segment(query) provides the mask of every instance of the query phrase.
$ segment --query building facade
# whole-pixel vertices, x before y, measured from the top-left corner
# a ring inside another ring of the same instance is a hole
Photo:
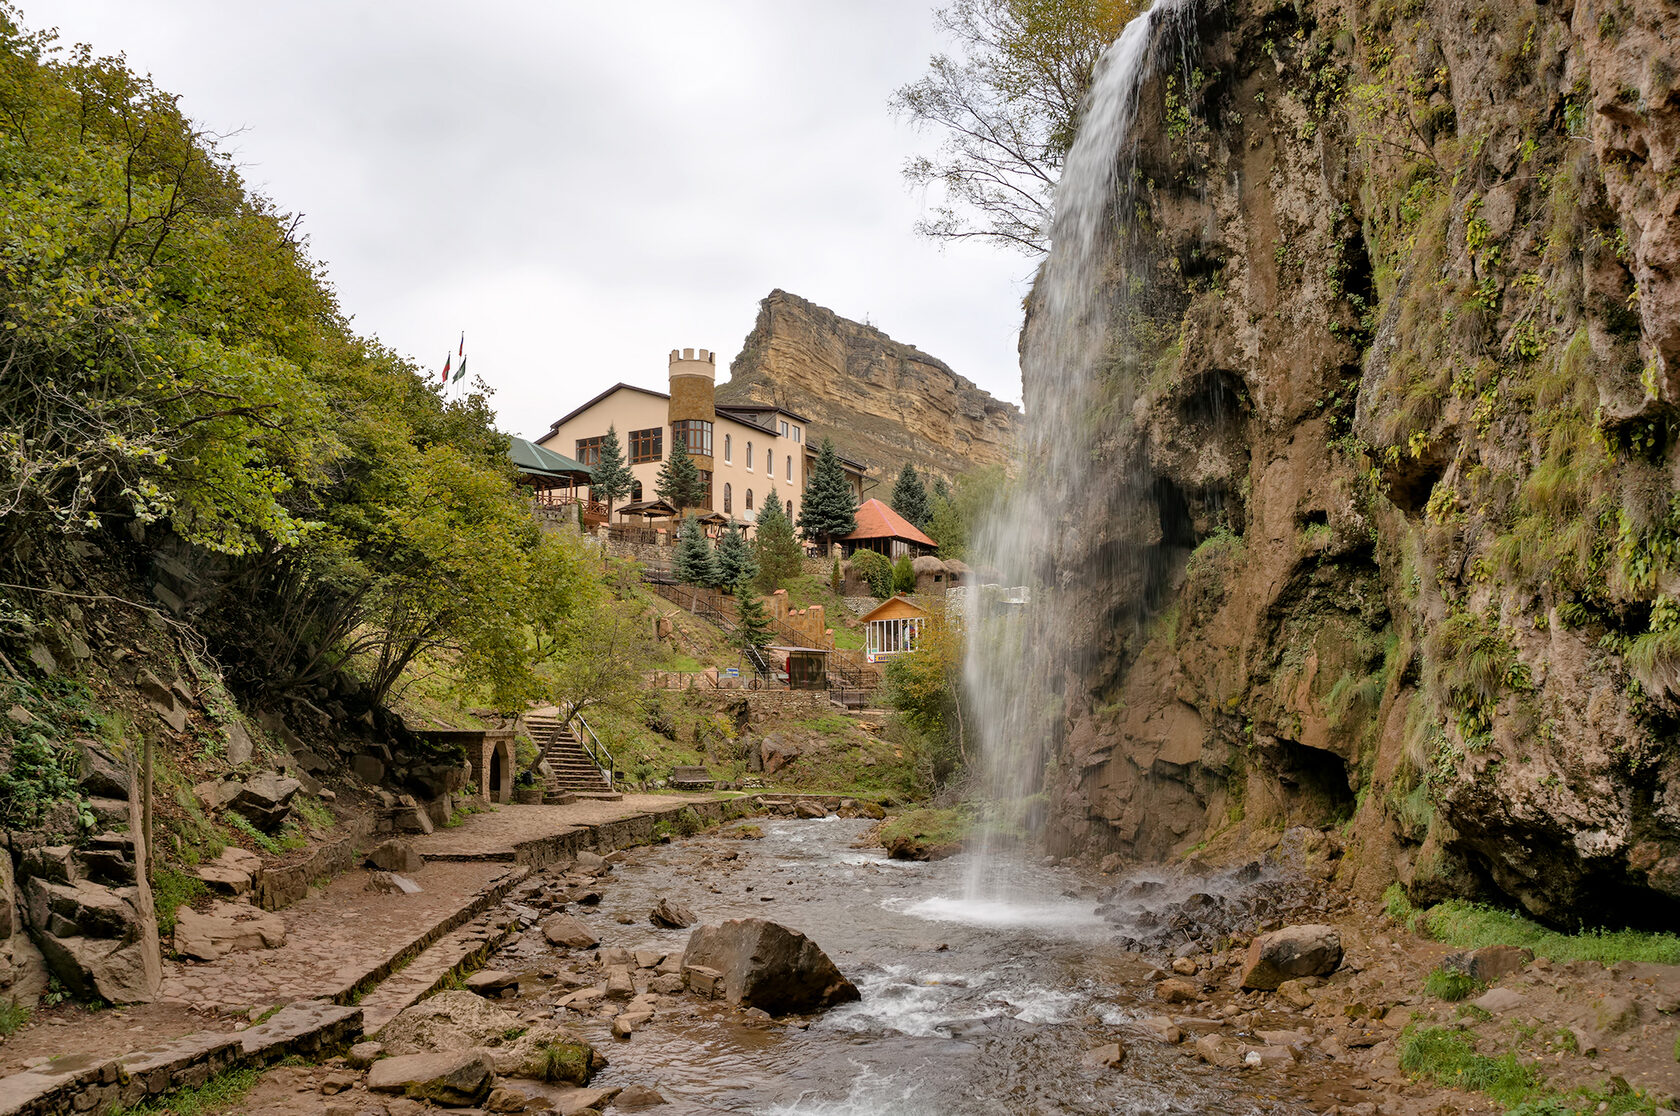
[[[786,513],[797,521],[801,496],[822,439],[803,415],[772,405],[717,405],[715,401],[715,353],[685,348],[669,354],[667,393],[621,382],[554,422],[537,444],[592,468],[599,460],[601,442],[610,425],[615,429],[635,482],[629,501],[654,500],[658,473],[676,438],[681,438],[700,471],[706,488],[704,506],[742,524],[754,524],[772,488]],[[862,464],[841,459],[859,502],[867,479]]]

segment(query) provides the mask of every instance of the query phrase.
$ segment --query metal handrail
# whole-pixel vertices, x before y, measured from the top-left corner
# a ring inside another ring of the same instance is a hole
[[[587,741],[582,734],[577,737],[581,747],[601,772],[609,790],[613,790],[614,776],[614,757],[601,741],[581,713],[574,713],[573,719],[580,725],[587,736]]]

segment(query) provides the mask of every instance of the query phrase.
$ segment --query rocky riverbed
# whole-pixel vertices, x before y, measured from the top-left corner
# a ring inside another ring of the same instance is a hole
[[[868,821],[775,819],[545,870],[508,901],[526,927],[464,990],[442,994],[407,1012],[353,1058],[487,1046],[491,1073],[455,1102],[501,1110],[603,1111],[655,1104],[661,1113],[1361,1113],[1410,1114],[1501,1111],[1484,1096],[1417,1081],[1399,1069],[1399,1042],[1407,1025],[1448,1027],[1484,1055],[1512,1051],[1559,1089],[1623,1081],[1666,1102],[1680,1089],[1673,1056],[1680,975],[1673,967],[1530,961],[1515,950],[1468,959],[1492,987],[1470,1007],[1426,995],[1425,980],[1450,950],[1391,925],[1378,910],[1320,893],[1299,846],[1324,840],[1299,833],[1270,857],[1222,871],[1128,875],[1044,864],[992,868],[976,892],[967,856],[923,864],[887,860],[879,848],[854,848]],[[682,965],[691,917],[701,924],[758,916],[806,933],[862,994],[816,1014],[771,1015],[694,988]],[[249,1112],[412,1113],[424,1104],[377,1090],[374,1074],[348,1063],[272,1071],[249,1097]],[[574,1058],[569,1081],[547,1083],[529,1059],[555,1036],[597,1052],[592,1073]],[[1255,962],[1275,942],[1270,958],[1326,974],[1270,973]],[[1286,923],[1320,930],[1249,939]]]

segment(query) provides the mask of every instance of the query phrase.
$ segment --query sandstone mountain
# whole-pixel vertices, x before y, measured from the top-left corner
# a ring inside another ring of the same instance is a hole
[[[731,379],[717,388],[718,403],[774,403],[803,414],[846,455],[870,465],[872,477],[886,486],[906,461],[921,471],[951,478],[976,467],[1004,461],[1020,415],[1016,406],[992,397],[939,360],[868,325],[854,322],[787,292],[775,290],[762,301],[756,324],[731,366]]]

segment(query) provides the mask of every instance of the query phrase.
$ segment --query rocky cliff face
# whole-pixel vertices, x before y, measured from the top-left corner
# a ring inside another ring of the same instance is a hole
[[[1114,267],[1116,290],[1147,281],[1146,313],[1115,340],[1143,353],[1137,405],[1105,422],[1098,443],[1118,479],[1093,492],[1083,567],[1067,573],[1087,599],[1051,782],[1055,843],[1153,856],[1256,837],[1292,822],[1346,823],[1352,843],[1341,874],[1369,894],[1399,879],[1418,900],[1457,894],[1516,900],[1545,920],[1604,916],[1670,921],[1680,909],[1680,458],[1680,6],[1674,0],[1482,3],[1459,0],[1235,0],[1207,8],[1187,66],[1170,67],[1147,96],[1140,167],[1148,185],[1132,248]]]
[[[809,417],[821,435],[832,437],[841,453],[871,465],[873,476],[888,486],[903,463],[945,478],[1004,460],[1020,414],[1012,404],[996,400],[934,357],[892,339],[873,327],[848,320],[794,295],[776,289],[762,301],[757,321],[731,366],[730,380],[716,389],[718,403],[776,403]]]

